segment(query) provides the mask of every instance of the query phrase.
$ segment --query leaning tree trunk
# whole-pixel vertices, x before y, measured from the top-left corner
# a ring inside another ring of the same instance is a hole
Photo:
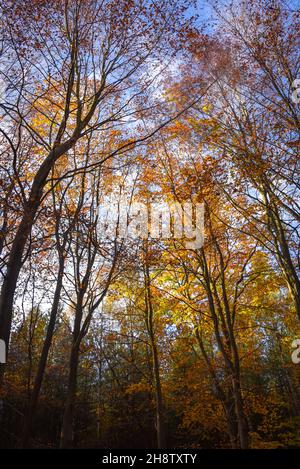
[[[23,449],[27,447],[30,439],[32,425],[35,413],[46,366],[49,352],[52,342],[55,327],[63,281],[63,275],[65,262],[64,257],[60,256],[59,268],[57,276],[57,280],[51,312],[45,340],[43,346],[38,366],[38,368],[27,411],[25,415],[22,444]]]
[[[70,367],[68,385],[67,396],[64,413],[61,434],[60,448],[73,448],[73,430],[74,410],[76,393],[77,383],[77,376],[79,356],[79,346],[72,347],[70,362]]]
[[[7,348],[9,344],[11,329],[14,295],[19,275],[22,265],[22,260],[26,244],[32,228],[42,198],[44,185],[51,170],[57,159],[61,156],[74,145],[76,138],[73,137],[66,142],[55,147],[49,154],[40,167],[34,179],[28,200],[24,209],[24,214],[18,228],[13,242],[8,261],[6,274],[2,285],[0,297],[0,339],[4,340]],[[0,388],[3,383],[5,368],[5,364],[0,364]]]
[[[262,193],[266,209],[267,225],[273,240],[277,259],[285,277],[295,308],[299,321],[300,319],[300,280],[292,259],[290,250],[286,236],[284,225],[276,202],[270,194],[268,188],[264,187]]]
[[[234,375],[232,381],[233,393],[235,405],[235,412],[237,417],[238,431],[239,441],[241,449],[249,449],[249,437],[248,424],[244,409],[243,401],[240,384],[238,376]]]
[[[0,337],[5,343],[8,350],[8,344],[9,344],[11,328],[14,295],[19,274],[22,264],[22,258],[26,242],[29,235],[39,203],[31,204],[27,204],[27,212],[24,216],[21,222],[14,240],[8,261],[6,274],[2,286],[0,300]],[[5,364],[0,364],[0,386],[2,385],[4,377]]]

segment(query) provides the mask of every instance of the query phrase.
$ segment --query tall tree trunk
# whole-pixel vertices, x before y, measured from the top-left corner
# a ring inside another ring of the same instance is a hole
[[[160,376],[160,370],[158,354],[156,345],[154,341],[152,341],[151,345],[153,357],[153,367],[155,383],[156,405],[156,423],[157,439],[157,443],[158,449],[162,449],[166,448],[166,436],[164,416],[164,408]]]
[[[33,225],[36,214],[40,205],[43,193],[43,188],[50,171],[58,158],[62,155],[74,145],[76,138],[72,137],[66,142],[55,147],[49,154],[40,167],[34,179],[28,200],[24,209],[24,214],[18,228],[13,242],[8,261],[6,274],[2,285],[0,297],[0,337],[6,344],[7,350],[9,344],[11,329],[14,295],[19,275],[22,265],[22,260],[25,247]],[[0,364],[0,389],[4,379],[5,364]]]
[[[59,263],[59,270],[58,270],[56,287],[47,330],[46,337],[43,346],[38,366],[38,368],[27,411],[25,417],[23,431],[22,447],[27,447],[30,439],[32,425],[35,413],[46,366],[49,352],[52,342],[55,327],[63,281],[63,275],[65,262],[63,257],[61,255]]]
[[[22,258],[26,242],[29,235],[38,206],[38,203],[32,204],[28,203],[25,215],[23,217],[18,229],[12,246],[8,262],[6,274],[1,288],[0,305],[0,339],[4,340],[7,348],[9,344],[11,329],[13,306],[14,295],[18,278],[22,264]],[[5,364],[0,364],[0,388],[3,383],[5,367]]]
[[[231,447],[234,449],[238,447],[238,433],[237,418],[235,412],[234,399],[230,388],[230,395],[226,395],[226,394],[219,381],[216,374],[215,370],[205,349],[202,338],[199,331],[199,327],[197,325],[195,328],[195,335],[200,349],[203,357],[207,365],[207,367],[214,385],[217,397],[221,402],[223,407],[227,425],[228,436],[229,436]]]
[[[160,373],[160,366],[153,321],[154,321],[154,314],[152,301],[151,286],[148,258],[148,246],[146,241],[144,244],[145,251],[144,268],[145,294],[146,316],[146,325],[150,340],[153,365],[153,370],[155,385],[156,407],[156,421],[157,443],[158,449],[166,448],[166,433],[165,422],[164,407],[161,384]]]
[[[70,362],[70,366],[68,383],[67,396],[64,413],[61,434],[60,448],[73,448],[73,430],[74,410],[76,393],[77,383],[77,376],[79,356],[79,347],[76,345],[72,347]]]
[[[83,313],[83,301],[85,290],[84,286],[78,293],[77,301],[74,324],[72,346],[70,358],[68,384],[67,391],[67,395],[62,425],[60,447],[63,448],[73,448],[73,431],[74,409],[77,385],[77,376],[79,356],[81,324]]]
[[[227,426],[228,436],[229,436],[231,448],[234,449],[238,448],[238,429],[237,418],[235,412],[234,406],[232,400],[228,399],[226,399],[223,403]]]
[[[233,394],[234,398],[235,406],[235,412],[237,417],[238,431],[239,441],[241,449],[245,449],[249,448],[249,439],[248,424],[247,419],[244,412],[244,407],[239,378],[237,375],[234,375],[232,381]]]
[[[280,266],[285,276],[286,280],[295,308],[299,321],[300,319],[300,280],[292,259],[289,245],[287,239],[283,220],[277,204],[265,182],[265,186],[262,191],[262,195],[265,203],[267,222],[269,231],[273,239],[276,255]]]

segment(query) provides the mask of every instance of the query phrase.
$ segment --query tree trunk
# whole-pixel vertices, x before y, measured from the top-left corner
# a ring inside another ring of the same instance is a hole
[[[71,352],[70,365],[69,378],[68,383],[67,398],[64,413],[61,434],[60,448],[73,448],[73,431],[74,409],[76,392],[77,384],[77,377],[79,354],[79,349],[77,346],[73,347]]]
[[[238,376],[233,376],[232,383],[234,400],[235,404],[235,410],[237,418],[238,430],[239,441],[241,449],[245,449],[249,448],[249,440],[248,423],[244,411],[243,400]]]
[[[224,402],[223,402],[226,419],[228,435],[229,436],[231,448],[234,449],[238,448],[238,429],[237,420],[236,416],[233,402],[231,402],[228,399]]]
[[[290,293],[293,300],[298,319],[300,320],[300,280],[292,259],[289,245],[287,240],[284,226],[281,215],[278,208],[276,200],[274,201],[269,189],[265,184],[262,194],[266,209],[266,215],[268,224],[268,228],[273,239],[278,262],[285,276]]]
[[[13,242],[8,261],[6,274],[2,285],[0,299],[0,337],[6,344],[7,350],[9,344],[11,329],[14,295],[19,275],[22,265],[22,259],[27,240],[30,234],[36,214],[40,205],[43,193],[43,188],[50,171],[58,158],[62,155],[74,145],[76,138],[73,137],[65,143],[57,146],[51,151],[40,167],[34,179],[28,200],[24,209],[24,214],[18,228]],[[4,379],[5,364],[0,364],[0,389]]]
[[[59,304],[63,281],[63,275],[65,262],[63,256],[60,259],[56,286],[48,327],[39,362],[36,376],[27,411],[25,415],[22,444],[23,448],[27,447],[29,442],[34,417],[42,383],[47,362],[49,352],[52,342],[56,321]]]
[[[77,384],[77,375],[79,358],[80,338],[81,323],[83,314],[83,299],[85,290],[84,288],[79,291],[77,301],[73,333],[73,340],[70,358],[69,375],[68,381],[67,396],[62,425],[60,447],[63,448],[73,448],[73,431],[74,409]]]
[[[148,245],[146,241],[144,244],[145,251],[144,268],[145,295],[146,317],[146,325],[150,340],[153,365],[153,370],[155,385],[156,409],[156,421],[157,443],[158,449],[166,448],[166,434],[164,410],[164,406],[161,386],[160,371],[160,366],[154,328],[154,314],[152,300],[150,276],[148,260]]]
[[[33,203],[28,202],[25,213],[17,231],[10,254],[7,266],[7,271],[1,288],[0,305],[0,337],[5,343],[8,351],[11,329],[13,306],[14,295],[18,278],[22,264],[22,259],[24,250],[33,222],[39,204],[38,200]],[[3,384],[5,364],[0,364],[0,386]]]
[[[199,330],[198,325],[195,328],[195,334],[200,350],[205,361],[215,388],[217,398],[219,399],[223,407],[226,420],[227,426],[228,435],[230,440],[231,446],[234,449],[238,447],[238,433],[237,420],[235,412],[234,401],[233,396],[230,389],[230,396],[227,395],[219,382],[214,368],[205,349]]]
[[[164,416],[164,409],[160,377],[159,362],[156,344],[152,341],[153,366],[155,383],[156,405],[156,419],[157,441],[157,445],[158,449],[162,449],[166,448],[166,436]]]

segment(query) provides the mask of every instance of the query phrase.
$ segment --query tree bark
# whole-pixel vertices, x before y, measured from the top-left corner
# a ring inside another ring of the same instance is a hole
[[[69,374],[67,396],[62,425],[60,447],[63,448],[73,448],[73,430],[74,410],[76,393],[77,385],[77,376],[79,356],[79,350],[78,346],[73,346],[72,348],[70,360],[70,369]]]
[[[249,449],[249,440],[248,423],[244,412],[244,408],[242,395],[240,386],[239,377],[234,375],[232,381],[233,392],[235,404],[235,409],[237,418],[238,428],[239,441],[241,449]]]
[[[73,448],[73,429],[74,411],[77,383],[77,377],[79,357],[80,339],[81,325],[83,313],[83,299],[85,290],[84,288],[79,291],[77,301],[74,324],[72,346],[70,358],[69,373],[66,402],[65,407],[61,432],[60,448]]]
[[[36,214],[40,205],[43,193],[43,188],[47,178],[53,166],[57,159],[73,146],[75,142],[74,138],[70,138],[66,143],[57,146],[52,150],[44,161],[37,173],[34,179],[31,190],[30,195],[24,210],[24,214],[16,233],[10,253],[7,265],[7,271],[2,285],[0,299],[0,337],[6,344],[7,350],[9,344],[11,329],[14,295],[19,275],[22,265],[22,259],[25,247],[33,225]],[[0,364],[0,389],[4,379],[5,364]]]
[[[144,268],[145,294],[146,316],[146,325],[150,340],[152,356],[155,387],[156,405],[156,422],[157,444],[158,449],[166,448],[166,431],[165,424],[164,405],[161,385],[160,372],[160,366],[158,352],[153,325],[153,318],[154,314],[152,300],[149,268],[148,261],[148,247],[147,242],[144,244],[145,250]]]
[[[156,419],[157,441],[157,445],[158,449],[162,449],[166,448],[166,436],[164,416],[164,408],[160,376],[160,371],[159,362],[156,344],[153,341],[152,345],[153,363],[154,376],[155,380],[156,402]]]
[[[22,447],[25,448],[28,446],[31,434],[32,425],[43,380],[49,352],[52,342],[55,327],[63,281],[63,275],[65,262],[62,256],[60,260],[57,280],[51,312],[45,340],[43,346],[38,366],[38,368],[27,411],[25,417],[23,431]]]

